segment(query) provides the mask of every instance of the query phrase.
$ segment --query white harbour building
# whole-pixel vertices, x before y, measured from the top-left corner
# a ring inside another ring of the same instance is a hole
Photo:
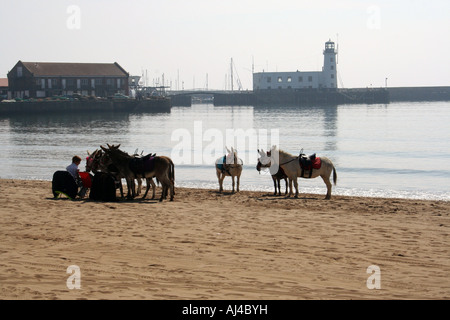
[[[266,90],[288,90],[311,89],[337,89],[337,69],[335,43],[330,40],[325,43],[325,48],[323,52],[324,56],[324,62],[322,71],[301,72],[297,70],[293,72],[265,72],[253,73],[253,91]]]

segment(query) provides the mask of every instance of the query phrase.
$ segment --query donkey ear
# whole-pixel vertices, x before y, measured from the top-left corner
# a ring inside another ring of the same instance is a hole
[[[91,155],[89,151],[87,149],[87,153],[89,157]]]
[[[101,149],[106,152],[107,150],[105,147],[101,146],[100,147]]]

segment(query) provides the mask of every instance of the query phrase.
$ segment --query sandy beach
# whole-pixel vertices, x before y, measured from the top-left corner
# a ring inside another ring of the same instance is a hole
[[[324,195],[300,194],[299,199],[288,199],[261,192],[219,193],[215,190],[176,189],[175,201],[136,200],[107,203],[84,200],[53,199],[50,181],[1,180],[0,185],[0,299],[220,299],[276,299],[290,300],[315,299],[450,299],[450,202],[334,196],[330,201],[323,200]],[[369,289],[367,279],[375,275],[380,288]],[[379,274],[366,273],[369,266],[378,266]],[[67,273],[68,266],[77,266],[80,273]],[[68,279],[80,288],[69,289]],[[229,188],[230,181],[225,180],[225,189]]]

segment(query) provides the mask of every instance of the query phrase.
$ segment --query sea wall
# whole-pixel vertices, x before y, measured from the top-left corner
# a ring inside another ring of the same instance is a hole
[[[387,89],[390,96],[390,100],[394,102],[405,101],[450,101],[450,87],[393,87]]]
[[[240,92],[214,95],[214,105],[283,105],[328,104],[383,103],[389,103],[389,94],[387,90],[378,88],[379,89],[349,89],[327,90],[308,89],[302,90],[260,90],[253,92]]]
[[[170,99],[164,98],[157,98],[159,99],[139,100],[102,100],[82,101],[78,100],[72,101],[39,101],[17,102],[0,102],[0,115],[11,114],[49,113],[100,112],[170,112],[171,107],[171,103]]]

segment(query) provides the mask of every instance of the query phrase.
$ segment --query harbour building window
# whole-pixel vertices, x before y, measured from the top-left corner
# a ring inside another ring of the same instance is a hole
[[[299,82],[303,82],[303,77],[301,76],[299,76],[298,79]]]
[[[282,77],[278,77],[277,81],[280,83],[282,82]]]
[[[271,81],[271,77],[267,77],[267,83],[270,83]]]
[[[312,82],[312,76],[309,76],[308,79],[309,82]]]
[[[334,74],[331,74],[331,79],[334,79]]]
[[[290,76],[288,77],[287,78],[287,82],[292,82],[292,78]]]

